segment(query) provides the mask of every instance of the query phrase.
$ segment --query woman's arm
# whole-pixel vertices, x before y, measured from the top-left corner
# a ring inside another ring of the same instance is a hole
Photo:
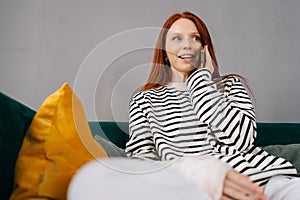
[[[223,92],[218,91],[215,83],[211,79],[211,73],[207,68],[197,70],[191,74],[187,81],[188,88],[190,93],[191,100],[195,111],[200,121],[208,124],[211,128],[211,132],[214,134],[218,141],[229,146],[235,146],[237,150],[241,151],[245,149],[254,142],[254,138],[256,137],[256,125],[254,108],[246,90],[239,78],[233,76],[228,78],[223,83],[225,84]]]
[[[223,162],[216,158],[211,156],[204,156],[200,157],[187,157],[176,160],[172,166],[178,172],[189,181],[193,183],[198,186],[201,190],[206,192],[215,200],[220,200],[235,199],[246,200],[251,199],[266,200],[267,198],[263,193],[263,189],[256,184],[251,181],[248,176],[242,174],[231,168],[227,163]]]
[[[125,151],[128,157],[137,158],[155,160],[161,160],[161,158],[159,157],[153,141],[153,137],[148,120],[145,113],[144,107],[145,103],[141,105],[134,99],[143,99],[143,97],[142,93],[138,93],[130,102],[129,118],[129,128],[130,134],[129,141],[127,142]]]

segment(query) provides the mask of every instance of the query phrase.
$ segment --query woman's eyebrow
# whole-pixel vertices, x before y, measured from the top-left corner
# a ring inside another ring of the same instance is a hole
[[[199,36],[201,35],[197,32],[191,32],[186,34],[178,32],[173,31],[173,32],[170,33],[170,35],[199,35]]]
[[[182,33],[177,32],[173,31],[169,33],[171,34],[169,35],[182,35]]]
[[[200,35],[199,32],[190,32],[192,33],[188,33],[191,35]]]

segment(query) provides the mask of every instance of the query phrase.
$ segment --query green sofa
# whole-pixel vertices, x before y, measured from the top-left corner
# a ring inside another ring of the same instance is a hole
[[[255,143],[258,146],[262,146],[262,147],[270,145],[285,145],[289,144],[300,143],[300,123],[270,123],[258,122],[257,125],[257,130],[258,134]],[[128,140],[128,122],[107,122],[104,121],[100,122],[89,122],[90,128],[93,134],[99,135],[107,139],[112,142],[116,145],[121,148],[125,148],[126,141]]]
[[[0,154],[0,199],[3,200],[8,199],[12,191],[15,163],[25,134],[36,112],[20,102],[1,93],[0,94]],[[271,153],[275,155],[284,157],[293,163],[300,172],[300,123],[263,123],[261,122],[257,124],[258,134],[255,143]],[[89,124],[91,130],[96,140],[104,147],[109,157],[120,156],[125,156],[124,150],[128,136],[128,122],[104,122],[90,121]]]

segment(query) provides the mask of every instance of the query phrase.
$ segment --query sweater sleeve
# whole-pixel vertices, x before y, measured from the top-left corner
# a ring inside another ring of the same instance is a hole
[[[140,159],[149,160],[161,160],[158,154],[153,141],[153,135],[150,128],[149,122],[146,116],[145,109],[145,102],[142,103],[144,100],[142,93],[138,93],[130,102],[129,118],[129,131],[130,133],[129,140],[126,144],[126,148],[125,151],[128,157],[136,158]]]
[[[209,70],[205,69],[195,70],[187,81],[188,88],[190,95],[193,107],[199,120],[209,125],[211,132],[221,145],[224,144],[230,146],[235,146],[235,149],[242,151],[252,145],[256,136],[256,124],[254,107],[245,88],[239,78],[234,76],[229,77],[222,82],[224,90],[221,92],[217,90],[216,83],[211,80],[211,74]]]
[[[212,156],[208,156],[192,157],[186,157],[176,160],[172,166],[175,170],[189,181],[193,183],[197,186],[203,191],[209,194],[213,200],[217,200],[221,199],[223,188],[223,184],[227,173],[231,168],[227,163],[223,162]]]

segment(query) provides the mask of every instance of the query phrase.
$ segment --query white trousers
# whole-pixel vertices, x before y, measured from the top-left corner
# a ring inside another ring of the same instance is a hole
[[[137,160],[123,159],[108,159],[99,161],[95,160],[83,166],[76,174],[73,178],[69,186],[67,197],[68,200],[97,200],[101,199],[110,200],[151,200],[155,199],[172,200],[181,200],[185,199],[190,200],[212,200],[207,193],[203,192],[195,185],[186,180],[179,173],[167,166],[168,164],[161,162],[154,163],[142,162]]]
[[[300,198],[300,178],[290,178],[283,176],[273,176],[269,181],[265,189],[265,193],[269,198],[271,200],[299,200]]]
[[[69,186],[67,198],[70,200],[82,200],[86,199],[93,200],[103,199],[116,200],[124,199],[137,200],[141,199],[146,200],[160,199],[169,200],[180,200],[184,199],[193,200],[211,200],[211,197],[206,193],[202,191],[194,184],[188,181],[176,171],[168,167],[168,163],[161,162],[151,163],[127,159],[109,159],[105,160],[95,160],[83,166],[76,174],[73,178]],[[284,176],[275,176],[270,179],[265,189],[265,193],[269,198],[271,200],[300,200],[300,178],[288,178]]]

